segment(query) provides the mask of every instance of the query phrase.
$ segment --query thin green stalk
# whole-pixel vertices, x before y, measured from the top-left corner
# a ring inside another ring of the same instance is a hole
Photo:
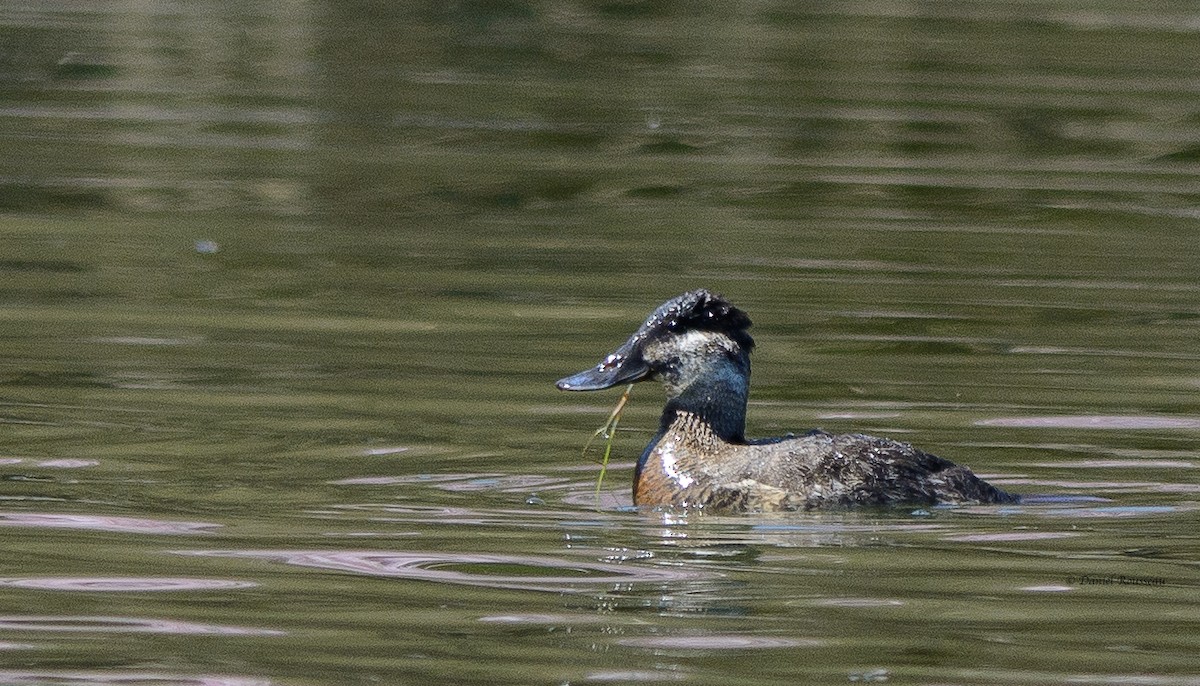
[[[596,483],[595,492],[597,507],[599,507],[601,487],[605,476],[618,423],[624,408],[628,401],[633,385],[629,384],[625,390],[614,409],[610,414],[605,424],[595,431],[583,448],[584,456],[597,436],[603,435],[606,440],[605,448],[601,462],[601,469]]]

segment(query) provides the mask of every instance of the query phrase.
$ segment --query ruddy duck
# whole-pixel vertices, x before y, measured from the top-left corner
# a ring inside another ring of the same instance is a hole
[[[802,436],[747,441],[744,435],[750,368],[749,354],[755,344],[748,332],[750,317],[721,297],[700,288],[662,303],[624,344],[595,367],[557,381],[559,390],[590,391],[655,378],[665,386],[667,398],[659,429],[636,465],[632,499],[639,506],[691,508],[722,512],[773,511],[873,505],[918,505],[1015,502],[1017,498],[983,481],[966,468],[898,441],[857,434],[834,435],[818,430]]]

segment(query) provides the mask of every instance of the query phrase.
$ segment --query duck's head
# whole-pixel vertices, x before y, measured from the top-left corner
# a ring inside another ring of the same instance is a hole
[[[747,331],[751,324],[749,317],[722,297],[702,288],[682,294],[660,305],[625,343],[594,367],[559,380],[556,385],[560,390],[575,391],[599,390],[652,378],[662,381],[670,398],[678,397],[699,380],[733,376],[740,379],[743,388],[749,375],[749,353],[755,343]]]

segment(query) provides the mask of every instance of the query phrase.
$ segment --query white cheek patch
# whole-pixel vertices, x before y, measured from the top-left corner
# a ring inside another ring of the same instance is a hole
[[[671,357],[687,358],[692,357],[702,357],[719,350],[731,353],[737,350],[737,344],[725,334],[711,331],[695,330],[689,330],[680,334],[672,335],[656,341],[646,346],[643,354],[647,359],[661,362]]]

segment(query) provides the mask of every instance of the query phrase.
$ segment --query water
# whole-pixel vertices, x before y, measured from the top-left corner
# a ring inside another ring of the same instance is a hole
[[[0,8],[0,679],[4,684],[391,684],[1200,683],[1197,497],[1200,153],[1200,15],[1187,3],[1048,2],[731,4],[479,2],[375,5],[281,2],[251,9],[235,3],[29,2]],[[650,385],[635,387],[598,500],[598,466],[579,452],[618,394],[559,394],[551,382],[597,362],[665,298],[699,285],[724,293],[753,316],[756,350],[748,433],[761,437],[818,427],[889,435],[969,465],[1031,504],[719,518],[631,511],[631,465],[655,428],[662,395]]]

